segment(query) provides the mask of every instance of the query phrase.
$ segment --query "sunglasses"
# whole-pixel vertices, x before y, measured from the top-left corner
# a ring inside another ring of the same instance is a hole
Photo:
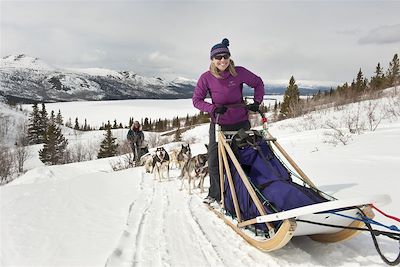
[[[230,57],[230,55],[228,54],[221,54],[223,55],[218,55],[214,56],[214,59],[221,60],[222,58],[227,59],[231,58]]]

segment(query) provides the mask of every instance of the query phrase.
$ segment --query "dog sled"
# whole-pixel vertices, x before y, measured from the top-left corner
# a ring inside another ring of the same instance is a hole
[[[391,262],[385,258],[379,249],[375,236],[381,234],[399,241],[399,228],[392,228],[388,231],[380,231],[372,229],[370,225],[374,217],[373,208],[390,203],[392,199],[387,195],[379,195],[358,197],[349,199],[339,200],[319,190],[314,184],[286,152],[273,136],[268,132],[265,115],[260,112],[263,122],[263,130],[237,131],[221,131],[220,126],[216,124],[216,134],[218,142],[219,167],[221,191],[221,205],[217,208],[209,206],[211,210],[238,234],[250,244],[259,249],[267,252],[279,249],[286,245],[295,236],[308,236],[313,240],[325,243],[339,242],[350,239],[362,231],[369,231],[380,255],[385,262],[391,265],[399,263],[400,253],[395,261]]]

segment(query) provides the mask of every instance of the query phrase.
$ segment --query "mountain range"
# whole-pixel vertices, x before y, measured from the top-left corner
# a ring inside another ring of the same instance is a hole
[[[121,71],[99,68],[73,69],[69,68],[57,68],[50,65],[40,59],[21,54],[19,55],[10,55],[0,59],[0,97],[16,103],[49,102],[78,101],[109,100],[136,99],[172,99],[191,98],[197,81],[180,77],[170,81],[157,77],[145,77],[137,74],[131,71]],[[319,90],[323,91],[330,90],[329,86],[314,86],[299,87],[300,94],[313,94]],[[286,85],[282,84],[268,85],[265,86],[267,94],[283,94],[286,89]],[[252,95],[252,89],[244,87],[244,95]]]

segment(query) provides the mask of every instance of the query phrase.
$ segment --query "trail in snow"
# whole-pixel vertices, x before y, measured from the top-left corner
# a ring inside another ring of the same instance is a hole
[[[152,175],[144,174],[142,168],[135,168],[134,175],[141,177],[140,190],[133,196],[133,201],[129,210],[126,228],[122,233],[118,244],[107,260],[106,266],[193,266],[193,264],[201,266],[257,266],[261,265],[280,266],[297,264],[302,265],[322,266],[333,265],[337,266],[349,264],[355,259],[363,265],[383,265],[372,246],[367,249],[359,244],[370,243],[369,236],[364,234],[342,244],[323,244],[315,242],[306,237],[296,237],[286,246],[280,250],[268,253],[263,253],[248,244],[231,229],[209,211],[202,202],[202,197],[199,193],[190,195],[184,190],[179,192],[181,181],[176,178],[178,172],[172,170],[170,181],[157,182]],[[382,241],[382,247],[388,250],[390,244]],[[346,251],[344,256],[342,251]]]

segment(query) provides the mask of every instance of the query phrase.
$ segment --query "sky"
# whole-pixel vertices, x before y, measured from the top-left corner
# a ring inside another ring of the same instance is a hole
[[[288,81],[292,75],[298,80],[350,82],[361,68],[367,78],[371,77],[378,62],[386,70],[395,53],[400,53],[400,1],[214,1],[93,1],[1,1],[1,56],[23,53],[41,59],[50,64],[58,67],[87,68],[91,67],[133,71],[144,76],[159,77],[171,80],[177,77],[196,79],[210,67],[209,54],[211,47],[226,37],[230,40],[229,48],[236,65],[244,66],[261,77],[266,84],[275,81]]]

